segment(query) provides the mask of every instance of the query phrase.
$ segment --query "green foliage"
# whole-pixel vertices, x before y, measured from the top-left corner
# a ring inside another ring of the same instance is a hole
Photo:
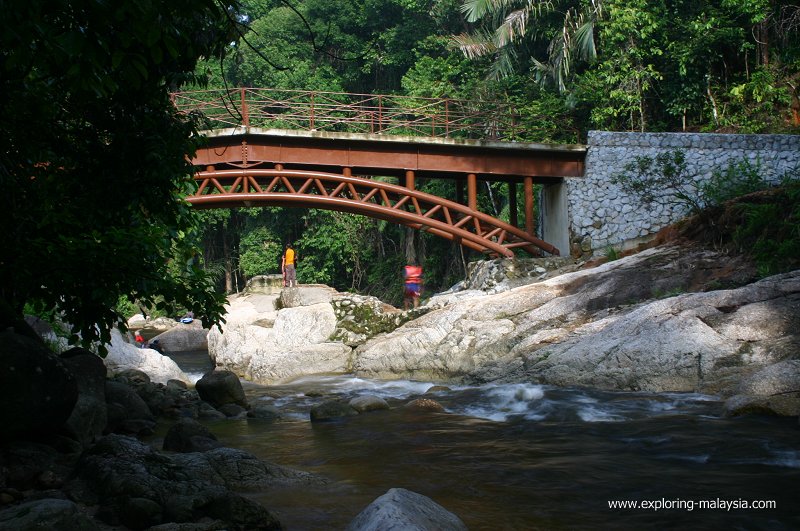
[[[700,197],[698,185],[693,175],[689,175],[684,152],[679,150],[669,152],[662,152],[654,157],[646,156],[638,156],[624,166],[623,172],[612,177],[611,182],[618,185],[626,193],[638,197],[645,206],[654,203],[666,205],[678,205],[691,212],[699,212],[705,205]]]
[[[307,228],[296,243],[300,260],[297,267],[298,281],[304,283],[322,283],[345,289],[358,287],[365,270],[363,250],[367,249],[366,238],[370,233],[371,219],[363,216],[333,211],[319,210],[311,210],[304,216]]]
[[[770,183],[764,178],[759,161],[753,162],[747,159],[731,162],[725,169],[714,169],[710,178],[704,182],[698,182],[694,176],[689,175],[684,153],[679,150],[659,153],[656,157],[642,156],[635,157],[633,161],[625,165],[623,173],[612,176],[611,182],[619,185],[625,193],[638,197],[644,206],[654,203],[679,206],[691,213],[699,213],[705,209],[717,206],[724,202],[750,193],[768,188]]]
[[[739,207],[743,218],[740,226],[733,235],[733,240],[739,249],[749,253],[755,258],[761,276],[766,276],[795,269],[800,267],[800,179],[795,178],[784,182],[782,186],[768,195],[745,201]]]
[[[109,342],[111,329],[123,317],[114,309],[121,295],[161,306],[165,311],[174,306],[191,307],[210,322],[218,321],[223,305],[195,256],[192,232],[195,219],[184,197],[192,185],[187,155],[194,151],[197,126],[189,117],[179,115],[171,103],[168,90],[188,81],[202,82],[194,70],[198,58],[220,56],[232,36],[229,15],[213,1],[89,3],[78,7],[68,0],[5,2],[0,41],[5,52],[0,56],[0,133],[6,141],[0,156],[1,207],[4,213],[0,228],[8,240],[0,254],[0,296],[19,314],[27,302],[41,309],[57,311],[71,326],[71,341],[88,345],[97,340]]]
[[[114,309],[121,317],[128,319],[140,311],[139,310],[135,302],[130,300],[127,295],[123,295],[120,296]]]
[[[243,234],[240,241],[240,251],[239,264],[246,277],[251,277],[259,275],[280,273],[280,266],[283,249],[280,241],[271,230],[263,226],[258,226]]]
[[[762,169],[758,160],[754,163],[747,159],[731,162],[724,170],[714,169],[711,178],[700,186],[700,195],[705,206],[718,206],[726,201],[761,190],[766,189],[769,185],[762,175]]]
[[[790,121],[791,90],[796,92],[800,55],[796,3],[783,1],[687,0],[656,1],[628,0],[527,2],[523,0],[463,0],[462,10],[474,27],[453,39],[467,57],[478,61],[493,60],[485,69],[490,77],[528,71],[530,79],[552,88],[574,109],[584,128],[651,131],[670,130],[723,130],[727,132],[797,132],[797,124]]]
[[[618,250],[612,245],[608,245],[605,250],[604,254],[608,261],[614,261],[620,259],[620,254]]]

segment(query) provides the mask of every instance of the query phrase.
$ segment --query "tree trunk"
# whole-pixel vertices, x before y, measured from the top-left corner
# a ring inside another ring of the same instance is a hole
[[[223,233],[223,247],[225,278],[225,292],[228,294],[233,293],[233,269],[231,253],[227,235]]]
[[[406,227],[405,232],[405,253],[406,263],[411,264],[417,262],[416,241],[416,231],[410,227]]]

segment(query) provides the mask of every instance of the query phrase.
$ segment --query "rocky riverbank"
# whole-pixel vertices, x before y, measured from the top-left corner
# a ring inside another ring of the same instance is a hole
[[[142,370],[123,370],[108,376],[105,362],[90,351],[75,348],[57,357],[35,338],[9,329],[0,334],[0,421],[3,427],[0,437],[0,529],[19,531],[44,529],[75,530],[281,530],[281,522],[265,507],[244,495],[287,486],[305,488],[328,485],[327,478],[262,461],[247,452],[224,447],[198,419],[251,419],[257,422],[273,422],[280,414],[271,408],[248,405],[239,378],[227,371],[210,371],[191,389],[181,380],[171,379],[164,383],[153,382]],[[353,530],[386,528],[465,529],[459,518],[424,496],[401,489],[391,489],[358,514],[348,528]],[[354,404],[365,412],[376,407],[371,404]],[[166,430],[162,440],[155,432]]]
[[[702,392],[729,398],[729,414],[757,411],[798,416],[800,404],[800,270],[756,281],[755,268],[745,259],[681,239],[606,263],[578,264],[566,260],[528,267],[502,261],[488,262],[473,270],[472,279],[448,293],[436,295],[416,312],[404,312],[322,286],[302,286],[274,294],[250,294],[232,299],[224,332],[209,333],[209,350],[216,364],[252,381],[269,385],[307,374],[346,373],[377,379],[406,379],[475,384],[525,382],[625,391]]]

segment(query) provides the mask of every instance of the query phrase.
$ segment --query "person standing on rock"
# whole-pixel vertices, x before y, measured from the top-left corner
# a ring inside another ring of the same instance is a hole
[[[422,267],[414,263],[404,266],[404,309],[408,310],[411,303],[415,309],[419,306],[419,298],[421,294],[422,286]]]
[[[296,270],[295,268],[297,260],[297,255],[291,244],[292,243],[287,243],[282,257],[281,268],[284,279],[284,287],[297,287],[296,274]]]
[[[134,339],[138,347],[143,348],[145,347],[145,340],[142,335],[141,331],[136,331]]]

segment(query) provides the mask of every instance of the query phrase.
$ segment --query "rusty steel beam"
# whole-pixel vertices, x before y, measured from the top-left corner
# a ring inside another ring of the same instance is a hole
[[[197,151],[193,159],[195,165],[201,167],[211,165],[219,167],[240,168],[280,164],[287,168],[337,172],[348,166],[355,174],[393,176],[403,179],[408,171],[413,171],[417,178],[447,178],[464,180],[468,174],[474,174],[484,180],[523,182],[525,177],[532,177],[536,183],[555,183],[566,177],[579,177],[583,175],[586,150],[585,146],[557,146],[537,144],[418,138],[414,137],[382,137],[378,135],[363,135],[246,129],[207,132],[206,145]]]

